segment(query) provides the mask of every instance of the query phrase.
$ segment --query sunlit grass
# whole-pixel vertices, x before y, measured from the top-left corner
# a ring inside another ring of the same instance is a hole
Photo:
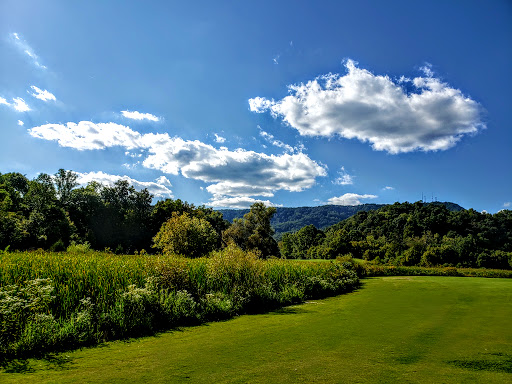
[[[18,360],[6,368],[13,373],[0,373],[0,381],[7,383],[72,383],[77,382],[106,383],[172,383],[176,382],[213,383],[397,383],[509,383],[512,377],[510,366],[512,355],[512,330],[510,326],[512,315],[512,280],[451,277],[383,277],[367,279],[362,289],[349,294],[289,307],[272,313],[238,317],[228,321],[186,328],[128,342],[112,342],[100,347],[56,355],[46,360]]]

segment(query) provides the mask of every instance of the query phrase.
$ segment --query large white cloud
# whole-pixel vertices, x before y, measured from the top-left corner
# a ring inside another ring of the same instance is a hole
[[[147,168],[156,169],[168,174],[181,174],[185,177],[209,183],[207,189],[217,200],[230,197],[271,196],[278,190],[299,191],[310,188],[315,184],[316,178],[327,174],[325,166],[320,165],[301,152],[292,154],[272,155],[239,149],[231,151],[224,147],[217,148],[197,140],[192,141],[170,136],[166,133],[162,134],[141,134],[128,127],[113,123],[95,123],[84,121],[78,123],[56,124],[48,124],[28,129],[31,135],[41,139],[57,141],[61,146],[84,150],[102,149],[117,146],[142,150],[144,158],[141,164]]]
[[[157,179],[153,182],[145,182],[136,180],[127,176],[113,175],[98,171],[100,172],[77,173],[78,176],[77,181],[80,185],[85,185],[93,181],[99,182],[104,185],[112,186],[116,182],[120,180],[126,180],[136,189],[140,190],[145,188],[156,197],[173,198],[172,192],[168,187],[171,185],[168,179],[163,176]]]
[[[445,150],[455,145],[464,135],[473,134],[485,127],[482,118],[482,107],[475,101],[433,76],[430,67],[423,67],[424,76],[411,80],[403,77],[396,82],[387,76],[374,75],[367,70],[358,68],[353,60],[347,60],[345,66],[348,72],[344,75],[332,74],[321,76],[304,84],[289,86],[289,95],[278,101],[257,97],[249,100],[250,111],[260,113],[268,111],[276,118],[281,118],[302,135],[330,137],[337,135],[344,138],[369,142],[375,150],[382,150],[393,154],[418,150],[427,151]]]
[[[378,197],[379,196],[368,194],[361,195],[359,194],[351,193],[347,193],[343,195],[338,197],[333,197],[329,199],[328,200],[328,204],[337,205],[344,205],[353,206],[362,204],[361,200],[368,199],[373,199]]]
[[[303,153],[272,155],[239,149],[232,151],[225,148],[218,149],[210,145],[197,141],[186,141],[180,138],[172,138],[165,134],[146,134],[142,139],[143,144],[148,150],[150,154],[143,162],[144,167],[157,169],[170,174],[176,174],[180,173],[185,177],[203,181],[212,185],[208,186],[207,190],[216,196],[272,196],[276,190],[301,191],[314,185],[316,177],[326,175],[325,169]]]

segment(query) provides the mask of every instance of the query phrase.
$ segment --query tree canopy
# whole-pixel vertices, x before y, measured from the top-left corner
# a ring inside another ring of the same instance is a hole
[[[492,268],[512,268],[512,210],[503,210],[493,215],[476,211],[472,209],[452,211],[447,208],[445,204],[416,202],[416,203],[395,203],[373,211],[361,212],[328,228],[323,232],[310,227],[304,227],[299,231],[284,235],[279,245],[283,255],[290,258],[334,258],[340,255],[349,254],[357,258],[399,265],[414,265],[433,266],[437,265]]]
[[[266,207],[262,202],[257,202],[252,205],[250,211],[244,215],[242,219],[235,219],[230,227],[224,231],[222,237],[224,242],[228,244],[233,243],[244,250],[250,250],[259,252],[262,258],[266,258],[270,256],[279,256],[279,249],[276,241],[273,237],[274,232],[270,223],[272,217],[277,210],[273,207]]]

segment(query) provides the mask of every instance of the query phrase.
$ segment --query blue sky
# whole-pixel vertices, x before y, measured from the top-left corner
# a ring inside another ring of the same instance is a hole
[[[20,172],[31,178],[63,168],[77,172],[83,184],[95,179],[108,184],[123,176],[139,188],[146,187],[159,198],[171,197],[214,207],[245,207],[258,200],[279,206],[311,206],[329,204],[387,203],[435,199],[493,213],[510,207],[512,200],[512,131],[510,115],[512,80],[512,3],[508,1],[266,1],[252,2],[226,1],[83,1],[0,1],[0,172]]]

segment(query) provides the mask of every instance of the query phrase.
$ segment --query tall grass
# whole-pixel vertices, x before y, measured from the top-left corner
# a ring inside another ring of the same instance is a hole
[[[188,259],[171,255],[116,255],[109,253],[73,251],[62,253],[37,252],[0,253],[0,358],[10,358],[98,343],[107,340],[143,335],[178,326],[231,317],[238,314],[263,311],[312,298],[322,297],[348,291],[359,285],[356,273],[336,262],[322,263],[304,263],[279,260],[260,261],[255,254],[232,247],[212,254],[209,258]]]
[[[354,268],[360,277],[385,276],[450,276],[473,277],[498,278],[512,278],[512,270],[505,270],[478,268],[434,267],[400,266],[378,265],[367,263],[363,263]]]

